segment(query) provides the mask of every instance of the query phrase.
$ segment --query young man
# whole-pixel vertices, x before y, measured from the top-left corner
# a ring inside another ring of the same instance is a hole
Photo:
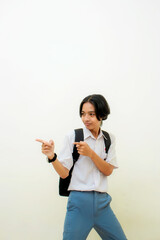
[[[105,138],[101,129],[102,121],[107,119],[107,118],[110,113],[110,109],[106,100],[102,95],[96,94],[85,97],[80,105],[80,116],[84,125],[83,131],[84,135],[84,141],[79,142],[75,142],[75,132],[73,131],[66,136],[62,150],[58,158],[54,151],[54,142],[51,140],[48,142],[38,139],[36,140],[42,143],[42,152],[46,155],[61,178],[66,178],[68,175],[70,170],[73,165],[73,160],[72,156],[73,148],[75,144],[80,155],[78,160],[74,166],[71,179],[68,190],[71,191],[69,196],[63,234],[63,240],[85,240],[93,227],[103,240],[125,240],[126,238],[124,233],[119,223],[110,206],[111,198],[108,192],[107,180],[108,176],[112,174],[113,170],[118,167],[115,154],[115,137],[110,133],[111,145],[107,154],[105,150],[104,138]]]

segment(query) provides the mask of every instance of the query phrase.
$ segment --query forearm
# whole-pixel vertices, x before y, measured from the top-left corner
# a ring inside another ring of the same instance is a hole
[[[52,164],[55,170],[59,175],[60,177],[64,179],[65,178],[69,175],[69,170],[63,166],[59,160],[57,159],[53,162],[52,163]]]
[[[111,175],[112,172],[114,168],[113,165],[112,165],[108,163],[97,155],[92,149],[91,152],[90,157],[91,159],[99,170],[101,172],[105,175],[107,176]]]
[[[98,156],[89,146],[86,142],[82,142],[83,141],[79,142],[75,142],[74,144],[76,144],[77,150],[79,154],[90,157],[91,159],[99,170],[101,172],[105,175],[108,176],[111,174],[114,168],[114,166],[108,163]]]

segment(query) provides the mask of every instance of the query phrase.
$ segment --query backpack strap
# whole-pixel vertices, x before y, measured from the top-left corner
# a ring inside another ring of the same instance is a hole
[[[110,135],[108,134],[109,133],[103,130],[102,131],[102,132],[104,136],[105,150],[107,154],[110,147],[111,143]]]
[[[77,142],[84,141],[84,137],[83,130],[81,127],[80,129],[76,129],[74,130],[75,132],[75,142]],[[78,153],[76,145],[74,145],[73,150],[72,157],[73,155],[73,164],[76,164],[74,163],[78,160],[79,156],[79,153]]]
[[[73,150],[72,157],[73,155],[73,165],[69,172],[69,173],[68,177],[64,179],[60,178],[59,181],[59,195],[62,196],[69,196],[70,192],[69,190],[68,192],[68,189],[70,182],[72,174],[73,168],[75,163],[78,159],[79,158],[79,154],[77,150],[76,145],[74,145]],[[75,142],[79,142],[84,140],[84,138],[83,129],[81,128],[82,129],[77,129],[73,130],[75,131]]]

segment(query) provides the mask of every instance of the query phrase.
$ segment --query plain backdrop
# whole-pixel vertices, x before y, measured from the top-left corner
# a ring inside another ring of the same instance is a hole
[[[59,197],[58,192],[58,176],[54,171],[51,165],[46,162],[46,158],[41,152],[41,144],[34,140],[38,137],[48,141],[52,138],[55,142],[55,152],[59,153],[65,134],[74,128],[83,127],[79,114],[79,104],[84,97],[93,93],[98,93],[105,96],[111,108],[111,114],[107,121],[103,123],[103,129],[114,134],[116,138],[116,149],[118,162],[120,167],[109,177],[109,193],[113,199],[111,205],[121,224],[129,240],[160,240],[160,224],[160,143],[159,139],[160,131],[160,93],[160,2],[156,0],[116,0],[110,1],[106,0],[62,0],[58,1],[52,0],[13,0],[0,0],[0,7],[0,165],[0,240],[61,240],[66,209],[67,198]],[[86,240],[99,240],[100,238],[93,229]]]

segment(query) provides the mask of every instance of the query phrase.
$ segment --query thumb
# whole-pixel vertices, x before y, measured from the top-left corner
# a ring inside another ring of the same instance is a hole
[[[54,141],[52,140],[50,140],[49,143],[53,146],[54,145]]]

